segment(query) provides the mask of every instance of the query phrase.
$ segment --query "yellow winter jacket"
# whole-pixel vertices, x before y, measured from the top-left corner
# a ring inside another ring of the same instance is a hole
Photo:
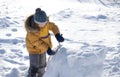
[[[37,29],[39,28],[34,26],[36,26],[32,18],[33,18],[33,15],[32,15],[29,17],[28,18],[25,23],[25,27],[27,31],[26,38],[26,46],[29,53],[30,54],[41,54],[47,51],[48,47],[52,48],[51,38],[50,35],[49,30],[51,30],[54,34],[55,35],[58,33],[60,33],[58,27],[53,23],[48,21],[45,25],[45,26],[39,29]],[[33,30],[32,28],[33,26]]]

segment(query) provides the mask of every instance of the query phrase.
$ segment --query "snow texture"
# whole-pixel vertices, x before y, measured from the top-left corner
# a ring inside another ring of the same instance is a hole
[[[50,21],[54,22],[59,28],[61,33],[65,39],[65,41],[61,44],[62,46],[54,56],[53,55],[49,61],[48,59],[49,57],[46,53],[47,57],[47,64],[46,71],[43,77],[120,77],[120,24],[120,11],[119,13],[120,7],[120,1],[118,0],[51,0],[49,3],[48,0],[0,0],[0,54],[0,77],[26,77],[28,71],[29,65],[29,58],[28,53],[26,49],[25,42],[26,31],[25,30],[24,23],[27,17],[35,12],[35,9],[39,7],[46,11],[46,12],[50,19]],[[53,46],[53,50],[58,44],[58,43],[55,38],[53,34],[54,33],[51,33]]]

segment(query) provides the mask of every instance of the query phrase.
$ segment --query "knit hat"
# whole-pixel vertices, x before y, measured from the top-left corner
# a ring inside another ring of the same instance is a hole
[[[34,15],[34,20],[37,24],[37,21],[39,23],[43,23],[47,21],[47,16],[45,12],[39,8],[37,8]]]

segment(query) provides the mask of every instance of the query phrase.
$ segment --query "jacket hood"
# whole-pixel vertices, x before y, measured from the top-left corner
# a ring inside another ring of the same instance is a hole
[[[34,15],[32,15],[28,17],[25,22],[25,28],[27,32],[36,32],[40,31],[40,29],[38,25],[34,22]]]

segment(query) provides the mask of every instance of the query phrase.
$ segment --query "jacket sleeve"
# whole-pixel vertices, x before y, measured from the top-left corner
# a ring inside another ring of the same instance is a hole
[[[55,35],[58,33],[60,33],[59,28],[57,27],[58,26],[53,23],[53,22],[49,22],[49,28],[48,26],[49,30],[51,30],[54,34]]]
[[[47,51],[47,50],[49,46],[49,45],[42,40],[37,36],[32,33],[28,33],[28,38],[30,42],[33,46],[34,47],[41,50],[42,51]]]

